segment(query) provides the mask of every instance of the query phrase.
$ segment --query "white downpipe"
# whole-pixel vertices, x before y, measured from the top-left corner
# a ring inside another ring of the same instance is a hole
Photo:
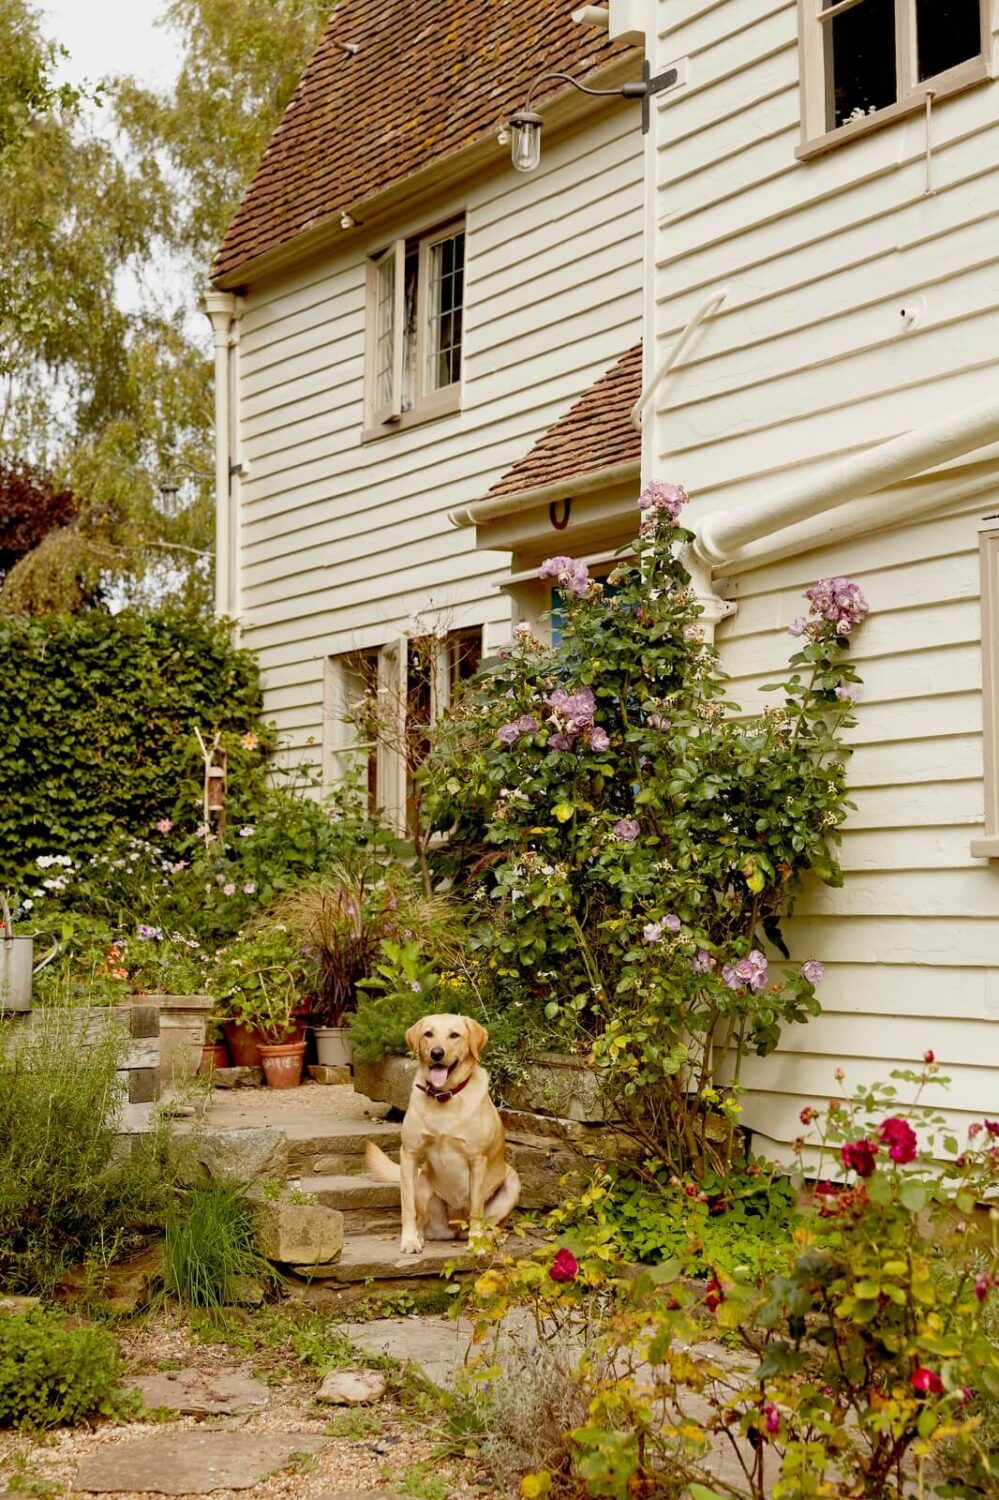
[[[728,288],[724,287],[711,294],[698,305],[657,370],[649,380],[631,412],[631,421],[636,430],[641,432],[644,414],[659,387],[683,354],[704,320],[715,313],[728,295]]]
[[[962,455],[999,440],[999,398],[994,397],[902,435],[824,469],[810,479],[742,508],[710,513],[699,520],[695,529],[694,553],[710,568],[724,563],[755,542],[838,507],[866,498]],[[874,527],[879,503],[873,499],[867,513]]]
[[[231,472],[230,331],[236,303],[234,293],[211,291],[205,295],[205,309],[213,328],[215,379],[215,488],[216,510],[215,611],[218,618],[233,614],[234,601],[231,581],[233,561],[231,489]]]

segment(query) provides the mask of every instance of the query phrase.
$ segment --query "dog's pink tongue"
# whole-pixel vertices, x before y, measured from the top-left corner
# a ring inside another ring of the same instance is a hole
[[[448,1076],[448,1069],[444,1066],[438,1065],[431,1068],[429,1074],[430,1082],[435,1089],[442,1089],[446,1087]]]

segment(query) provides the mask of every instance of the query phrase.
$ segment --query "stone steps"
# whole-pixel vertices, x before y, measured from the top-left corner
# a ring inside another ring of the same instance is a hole
[[[440,1277],[447,1263],[452,1263],[456,1270],[467,1273],[487,1266],[489,1262],[470,1254],[464,1241],[430,1241],[420,1255],[401,1256],[398,1247],[398,1230],[391,1234],[352,1234],[345,1241],[341,1256],[335,1263],[322,1267],[317,1276],[325,1286],[350,1285],[359,1283],[407,1280],[411,1278]],[[535,1247],[529,1241],[510,1238],[504,1248],[513,1255],[525,1254]]]
[[[285,1132],[287,1155],[287,1177],[292,1178],[356,1175],[365,1172],[365,1150],[368,1140],[373,1141],[388,1153],[398,1152],[401,1137],[399,1125],[380,1121],[361,1121],[345,1119],[330,1121],[319,1131],[314,1120],[304,1123],[281,1121],[281,1128]]]
[[[364,1172],[349,1172],[340,1174],[304,1177],[299,1180],[300,1189],[314,1196],[321,1205],[339,1210],[343,1215],[346,1236],[369,1233],[397,1233],[400,1220],[400,1192],[398,1184],[380,1182]]]

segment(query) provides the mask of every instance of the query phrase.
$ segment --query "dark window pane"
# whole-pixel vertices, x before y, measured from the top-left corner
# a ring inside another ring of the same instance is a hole
[[[920,80],[928,79],[981,54],[980,0],[917,0],[918,75]]]
[[[890,105],[897,100],[895,16],[895,0],[861,0],[860,4],[824,24],[824,29],[831,32],[827,65],[832,71],[832,119],[829,123],[831,129]]]

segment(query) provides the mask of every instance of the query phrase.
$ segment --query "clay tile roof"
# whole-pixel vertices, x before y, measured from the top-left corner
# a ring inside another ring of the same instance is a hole
[[[488,493],[488,498],[519,494],[547,486],[561,484],[613,465],[640,461],[641,440],[629,417],[642,389],[642,343],[631,348],[555,422],[526,455],[515,463]]]
[[[497,129],[523,100],[530,84],[546,71],[565,71],[582,76],[630,50],[625,44],[610,41],[606,33],[571,21],[571,0],[445,0],[445,4],[414,0],[340,0],[232,221],[217,256],[212,275],[218,279],[433,162],[445,158]],[[566,91],[549,85],[544,93]]]

